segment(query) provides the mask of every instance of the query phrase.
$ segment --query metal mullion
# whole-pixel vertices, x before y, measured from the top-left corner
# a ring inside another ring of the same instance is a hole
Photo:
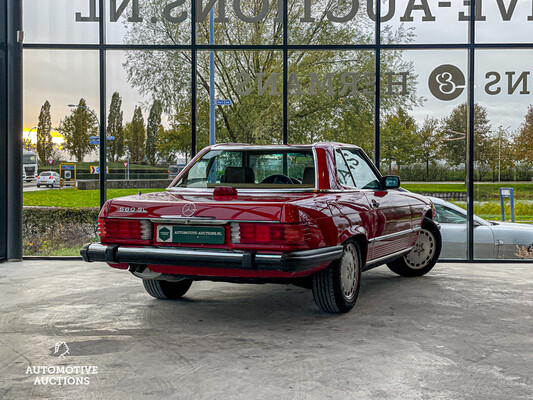
[[[191,74],[192,78],[191,85],[191,158],[195,157],[197,150],[197,109],[197,53],[198,49],[196,41],[197,40],[196,31],[196,15],[197,11],[196,6],[196,1],[191,1]]]
[[[468,95],[467,99],[468,107],[468,116],[466,160],[466,175],[467,197],[467,259],[474,262],[474,158],[475,154],[474,141],[475,117],[474,113],[475,99],[475,85],[474,87],[475,72],[475,0],[471,0],[470,8],[469,33],[468,66]]]
[[[100,15],[99,22],[99,60],[100,92],[100,101],[99,152],[99,158],[100,172],[99,176],[100,184],[100,207],[102,208],[107,199],[107,184],[106,149],[107,145],[106,122],[106,73],[106,49],[105,45],[106,41],[105,30],[105,0],[99,0]]]
[[[375,127],[374,132],[374,163],[379,172],[380,169],[380,107],[380,103],[381,99],[380,95],[381,87],[381,34],[381,1],[379,0],[375,2],[376,6],[376,10],[375,15],[376,15],[375,28],[375,63],[376,73],[375,96],[374,123]]]
[[[282,47],[283,53],[283,114],[282,118],[283,122],[282,135],[283,136],[282,140],[283,144],[288,144],[288,52],[289,48],[288,43],[288,6],[287,1],[283,1],[283,45]]]
[[[284,48],[295,51],[318,50],[377,50],[378,44],[321,45],[308,45],[288,44],[287,46],[279,45],[239,45],[217,44],[214,45],[202,44],[194,46],[197,50],[283,50]],[[98,50],[103,47],[106,50],[191,50],[193,46],[189,45],[179,45],[113,44],[50,44],[28,43],[23,45],[23,49],[47,49],[51,50],[55,49],[72,50]],[[384,44],[380,43],[378,47],[382,50],[442,50],[461,49],[466,50],[470,48],[472,44]],[[533,49],[533,43],[483,43],[481,44],[477,43],[473,45],[477,49]]]

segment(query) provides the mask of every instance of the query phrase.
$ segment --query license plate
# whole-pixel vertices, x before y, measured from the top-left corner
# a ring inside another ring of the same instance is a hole
[[[181,243],[204,244],[225,244],[225,231],[224,227],[209,227],[170,225],[159,225],[157,228],[157,242],[168,243]]]

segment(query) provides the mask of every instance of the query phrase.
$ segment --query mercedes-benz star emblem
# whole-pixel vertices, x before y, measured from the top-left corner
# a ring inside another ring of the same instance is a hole
[[[196,205],[193,203],[188,203],[183,206],[182,213],[185,217],[189,217],[193,216],[196,211]]]

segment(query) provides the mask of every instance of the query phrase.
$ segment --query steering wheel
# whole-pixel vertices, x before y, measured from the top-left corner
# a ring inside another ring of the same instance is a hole
[[[293,182],[290,177],[287,176],[282,174],[275,174],[267,177],[263,179],[260,183],[275,184],[293,184]]]

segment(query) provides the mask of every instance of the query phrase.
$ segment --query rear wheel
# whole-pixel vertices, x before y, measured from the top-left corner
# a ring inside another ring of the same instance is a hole
[[[146,279],[142,279],[144,287],[148,294],[158,299],[167,299],[172,300],[181,298],[189,289],[192,283],[192,280],[186,279],[181,280],[176,282],[172,282],[160,280]]]
[[[349,242],[345,244],[343,254],[341,258],[333,262],[325,269],[313,276],[313,296],[316,303],[323,311],[330,313],[345,313],[351,310],[356,303],[359,292],[362,260],[358,242]]]
[[[402,276],[408,277],[421,276],[426,274],[433,268],[437,261],[441,252],[442,240],[440,232],[437,226],[432,220],[425,218],[420,232],[416,242],[412,250],[404,256],[387,264],[392,271]]]

